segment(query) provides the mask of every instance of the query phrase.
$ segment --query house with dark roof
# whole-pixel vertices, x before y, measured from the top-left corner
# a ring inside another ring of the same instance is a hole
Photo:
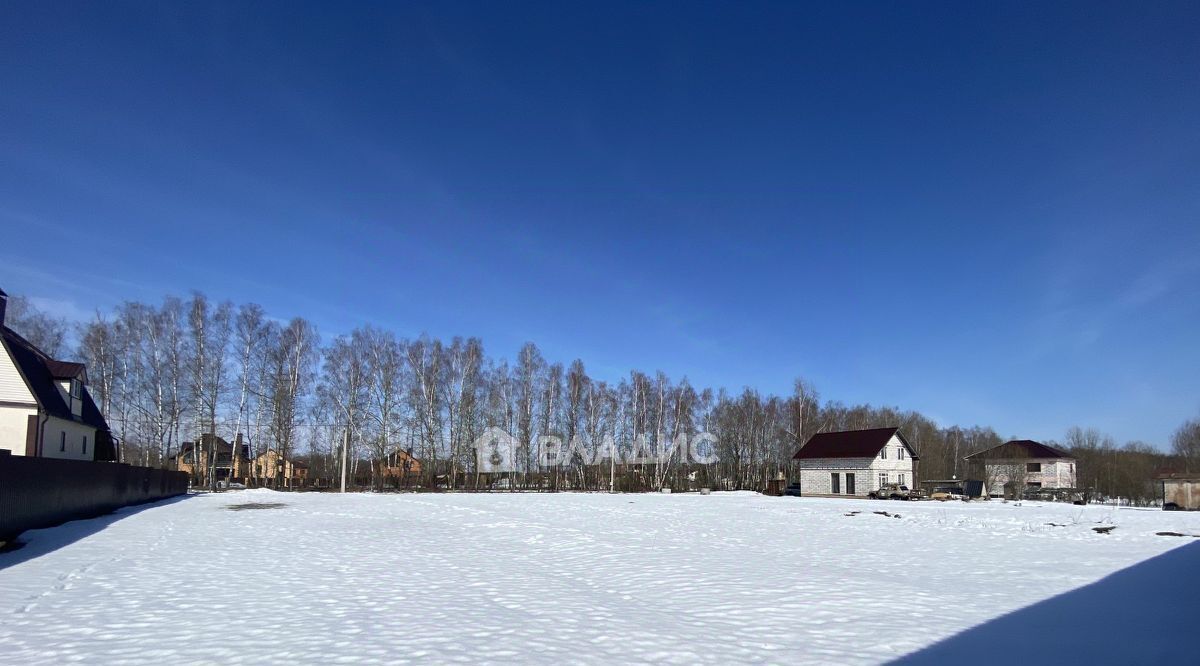
[[[423,468],[420,460],[414,456],[412,448],[394,448],[381,463],[381,476],[385,478],[400,481],[404,481],[420,477]]]
[[[919,457],[897,428],[884,428],[820,433],[813,435],[793,457],[800,469],[801,495],[841,495],[866,496],[888,484],[899,484],[914,488],[916,480],[916,465]]]
[[[107,423],[88,391],[86,367],[82,364],[53,359],[5,325],[4,319],[8,296],[0,290],[0,449],[15,455],[82,460],[116,460],[116,446]]]
[[[210,473],[215,471],[215,479],[219,482],[233,481],[244,482],[251,472],[251,461],[249,455],[249,446],[243,443],[243,439],[240,433],[236,435],[236,446],[218,436],[211,433],[203,433],[197,442],[183,442],[177,452],[171,456],[175,469],[188,473],[194,486],[207,483]]]
[[[1012,440],[968,456],[964,459],[977,475],[981,473],[991,494],[997,496],[1021,497],[1026,491],[1076,489],[1076,460],[1067,453],[1053,447],[1031,440]]]

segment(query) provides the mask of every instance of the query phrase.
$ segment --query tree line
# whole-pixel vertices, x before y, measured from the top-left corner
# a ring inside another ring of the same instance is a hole
[[[921,478],[962,478],[968,473],[962,458],[1005,441],[990,426],[942,426],[915,410],[824,401],[811,383],[798,378],[787,396],[693,386],[688,379],[635,370],[615,381],[592,377],[578,358],[566,365],[545,359],[535,343],[524,343],[513,359],[488,356],[480,338],[402,338],[387,330],[367,325],[325,342],[307,318],[275,319],[256,304],[215,303],[198,291],[186,298],[170,296],[157,303],[127,302],[76,327],[42,312],[20,296],[10,299],[8,324],[54,357],[70,356],[87,364],[90,389],[118,439],[121,460],[149,466],[170,466],[183,441],[200,441],[200,433],[213,433],[233,443],[240,433],[253,458],[271,448],[287,459],[307,461],[312,479],[382,488],[399,481],[388,476],[400,451],[422,462],[419,477],[403,481],[426,487],[468,488],[496,485],[496,474],[484,474],[472,444],[489,428],[499,428],[515,439],[515,468],[502,477],[505,487],[639,490],[704,486],[733,489],[759,489],[776,474],[795,475],[792,456],[812,434],[824,431],[898,426],[919,454]],[[1200,469],[1200,419],[1185,423],[1175,434],[1171,456],[1139,441],[1119,445],[1098,430],[1070,427],[1062,442],[1046,441],[1078,458],[1078,484],[1103,496],[1125,497],[1139,504],[1154,501],[1154,471],[1167,467]],[[679,456],[631,465],[596,463],[606,442],[620,453],[699,432],[714,434],[716,461],[697,465]],[[546,462],[552,442],[576,442],[575,454]],[[215,469],[196,471],[200,483],[213,483]]]

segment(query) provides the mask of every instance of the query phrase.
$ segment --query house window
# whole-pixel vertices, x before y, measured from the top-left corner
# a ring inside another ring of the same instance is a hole
[[[887,459],[887,450],[885,446],[880,452],[880,458],[883,459]]]
[[[831,494],[840,494],[840,473],[831,473]]]
[[[846,473],[846,493],[852,495],[856,494],[855,474],[851,473]]]
[[[898,447],[897,458],[899,460],[903,460],[904,458],[904,448],[902,447]]]
[[[75,399],[79,399],[81,392],[81,382],[77,379],[72,379],[70,383],[70,393],[71,397]]]
[[[1041,473],[1041,463],[1027,463],[1026,470],[1028,472],[1034,472]]]
[[[902,486],[906,485],[905,484],[905,474],[901,473],[899,474],[898,475],[898,484]]]
[[[65,431],[60,433],[60,452],[66,452],[66,435]]]
[[[1039,482],[1029,482],[1025,485],[1029,488],[1041,488],[1043,485]]]
[[[888,474],[885,472],[881,472],[879,475],[879,487],[882,488],[886,486],[888,482]]]
[[[87,437],[85,434],[82,438],[82,453],[85,454],[87,453]]]

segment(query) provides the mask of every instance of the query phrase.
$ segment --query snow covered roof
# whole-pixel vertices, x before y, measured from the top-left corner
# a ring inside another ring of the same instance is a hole
[[[965,457],[968,459],[1055,459],[1072,458],[1069,454],[1050,446],[1031,440],[1013,440]]]
[[[916,453],[896,427],[819,433],[811,437],[805,445],[794,455],[794,459],[835,458],[874,458],[894,436],[900,439],[914,460],[919,459]]]

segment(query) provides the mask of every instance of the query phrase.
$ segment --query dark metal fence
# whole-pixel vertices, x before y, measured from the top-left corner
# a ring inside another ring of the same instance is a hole
[[[25,530],[54,526],[66,521],[103,515],[125,506],[154,501],[186,493],[189,479],[185,473],[116,463],[63,460],[12,455],[0,450],[0,541],[8,540]]]

